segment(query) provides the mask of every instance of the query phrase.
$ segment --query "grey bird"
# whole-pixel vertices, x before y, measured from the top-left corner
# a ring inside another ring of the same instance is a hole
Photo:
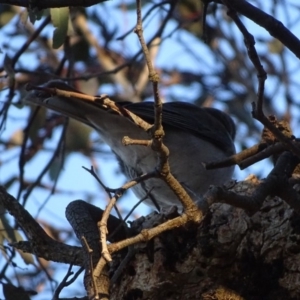
[[[170,150],[169,161],[171,172],[187,191],[193,200],[201,207],[201,196],[206,192],[210,185],[222,185],[231,179],[234,170],[234,166],[213,170],[205,170],[202,162],[210,162],[223,159],[235,153],[234,139],[236,130],[234,122],[225,112],[212,108],[202,108],[186,102],[172,102],[163,104],[162,120],[165,132],[164,143]],[[74,118],[94,128],[101,136],[103,140],[112,150],[120,163],[121,169],[129,180],[154,170],[157,162],[156,153],[149,147],[138,145],[124,146],[122,140],[125,135],[133,139],[147,140],[151,137],[150,133],[139,127],[128,117],[119,115],[96,102],[84,101],[77,98],[70,98],[52,95],[47,91],[35,90],[28,93],[23,102],[43,106],[68,117]],[[143,198],[147,195],[145,203],[157,209],[168,209],[171,205],[181,208],[181,204],[171,189],[160,178],[151,178],[133,187],[133,191],[139,199]],[[130,103],[126,102],[116,102],[117,106],[125,108],[152,125],[154,120],[154,107],[153,102]],[[65,90],[75,90],[61,81],[49,81],[44,87],[55,87]]]

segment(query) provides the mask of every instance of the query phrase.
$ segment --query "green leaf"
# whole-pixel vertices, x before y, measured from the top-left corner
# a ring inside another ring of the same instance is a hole
[[[39,136],[39,131],[40,129],[45,127],[45,126],[47,111],[44,107],[40,107],[39,111],[36,114],[35,111],[36,107],[30,106],[31,111],[28,119],[29,121],[32,116],[34,112],[35,114],[34,122],[32,122],[31,126],[30,126],[28,134],[30,139],[35,146],[37,142],[38,144]]]
[[[0,216],[0,239],[2,244],[4,240],[6,240],[10,242],[17,242],[15,235],[15,231],[14,228],[12,228],[5,216],[4,214]]]
[[[283,45],[280,41],[276,39],[272,39],[272,40],[268,42],[268,48],[269,52],[274,54],[278,54],[282,53],[282,52],[284,49]]]
[[[68,156],[68,153],[66,153],[64,157],[61,155],[58,156],[60,157],[56,157],[52,163],[48,171],[48,174],[51,180],[52,181],[53,181],[57,180],[58,176],[59,176],[61,171],[63,167],[63,161],[61,160],[66,160]]]
[[[72,119],[70,119],[66,133],[66,138],[65,143],[66,151],[71,152],[75,152],[79,151],[85,153],[89,153],[91,149],[92,145],[91,144],[90,135],[92,131],[91,127],[89,127],[86,125],[76,120]]]
[[[31,253],[27,253],[22,251],[23,250],[17,249],[16,249],[19,254],[23,260],[26,265],[30,265],[29,264],[33,265],[35,264],[34,257]]]
[[[10,225],[4,213],[5,212],[5,208],[1,206],[0,207],[0,245],[4,244],[4,240],[6,240],[11,243],[12,242],[24,241],[23,240],[23,238],[19,232]],[[23,252],[22,250],[17,250],[24,261],[27,265],[30,264],[34,264],[34,258],[32,254]]]
[[[69,15],[69,8],[67,7],[62,7],[60,8],[51,8],[50,11],[52,21],[55,28],[56,28],[53,33],[53,48],[56,49],[60,47],[64,42],[68,31]]]
[[[7,11],[0,14],[0,27],[2,27],[9,23],[11,19],[15,16],[15,13],[11,11]]]

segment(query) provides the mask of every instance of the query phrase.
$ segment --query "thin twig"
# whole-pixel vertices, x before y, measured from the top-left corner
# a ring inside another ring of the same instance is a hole
[[[108,245],[108,249],[111,254],[115,252],[119,251],[124,248],[137,243],[144,242],[148,241],[166,231],[183,226],[185,224],[189,221],[189,218],[187,214],[183,213],[182,215],[173,219],[166,221],[166,222],[155,227],[150,229],[145,229],[141,231],[141,233],[131,238],[115,243]],[[202,221],[202,216],[200,216],[198,222]]]
[[[238,28],[244,36],[244,40],[248,53],[249,58],[253,64],[257,72],[258,82],[257,102],[252,104],[253,108],[252,115],[274,134],[277,139],[288,146],[292,152],[300,158],[300,149],[290,138],[286,136],[275,127],[268,119],[265,115],[263,111],[264,93],[264,88],[267,75],[260,61],[259,57],[255,48],[255,41],[253,36],[249,33],[247,29],[238,16],[236,11],[232,7],[231,2],[227,0],[223,0],[223,2],[228,8],[228,14],[236,24]]]
[[[57,287],[55,291],[52,299],[55,300],[59,300],[59,294],[61,293],[62,289],[72,284],[78,277],[84,269],[83,267],[79,268],[75,274],[72,272],[73,264],[70,264],[68,270],[66,274],[62,280]],[[74,275],[68,282],[68,278],[74,274]]]
[[[97,224],[99,229],[100,235],[100,239],[102,247],[101,258],[104,258],[106,262],[110,262],[112,259],[110,255],[112,253],[108,250],[107,243],[107,237],[108,231],[107,226],[107,222],[110,215],[111,211],[115,204],[118,199],[123,195],[125,191],[131,188],[137,184],[143,181],[155,176],[157,174],[153,173],[149,173],[141,176],[125,184],[116,192],[115,196],[111,198],[102,215],[102,216],[101,220]],[[102,271],[102,269],[105,265],[102,260],[103,259],[100,259],[95,268],[94,275],[96,277],[100,275]]]
[[[93,258],[92,253],[93,255],[93,249],[90,248],[86,239],[83,235],[82,238],[81,238],[83,242],[84,247],[83,247],[89,258],[89,270],[85,270],[90,274],[92,284],[92,288],[93,288],[94,295],[98,295],[97,286],[96,282],[95,281],[94,271],[93,264]]]
[[[158,85],[160,79],[158,74],[155,70],[152,63],[147,45],[146,44],[143,34],[142,18],[141,11],[141,0],[136,0],[137,8],[137,24],[135,30],[141,45],[149,72],[149,80],[152,82],[154,98],[154,123],[152,135],[152,141],[151,146],[153,150],[157,153],[158,157],[158,163],[157,168],[162,178],[173,191],[179,199],[186,211],[194,212],[198,209],[197,207],[188,194],[179,183],[171,173],[170,168],[168,161],[169,155],[169,151],[167,147],[163,144],[163,138],[165,134],[162,125],[162,103],[159,92]],[[199,218],[196,216],[195,220]]]

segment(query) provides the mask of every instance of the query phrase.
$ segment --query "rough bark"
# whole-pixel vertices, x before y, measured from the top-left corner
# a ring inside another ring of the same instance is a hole
[[[286,203],[278,197],[266,199],[262,208],[251,217],[244,210],[224,204],[213,204],[201,225],[197,228],[182,228],[168,232],[148,243],[135,246],[135,254],[123,271],[122,275],[111,288],[111,299],[186,299],[279,299],[300,299],[299,281],[300,259],[300,219]],[[253,177],[236,187],[241,192],[251,194],[253,189],[259,182]]]

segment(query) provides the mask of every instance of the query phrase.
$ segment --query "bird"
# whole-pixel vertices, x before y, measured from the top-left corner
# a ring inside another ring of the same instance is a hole
[[[173,175],[185,189],[195,203],[201,208],[203,195],[211,185],[221,185],[231,180],[234,170],[234,166],[212,170],[206,170],[203,163],[221,160],[235,154],[234,140],[236,132],[235,124],[229,115],[215,108],[207,107],[202,108],[187,102],[165,102],[162,107],[162,123],[165,133],[163,141],[170,151],[169,160],[170,170]],[[149,147],[142,145],[134,145],[126,146],[122,143],[123,137],[128,136],[133,139],[146,140],[151,139],[151,133],[136,125],[130,117],[118,114],[99,103],[76,98],[53,95],[46,89],[55,87],[66,91],[77,91],[62,80],[53,80],[44,84],[42,88],[30,90],[24,99],[24,103],[44,106],[62,115],[76,119],[94,128],[100,135],[103,140],[111,149],[117,157],[122,172],[130,180],[153,171],[157,163],[157,154]],[[145,198],[144,203],[156,210],[161,210],[176,206],[182,210],[182,205],[173,192],[164,181],[158,178],[150,178],[133,187],[134,194],[140,199]],[[116,106],[128,110],[150,124],[154,123],[154,103],[150,101],[138,102],[133,103],[128,101],[114,103]]]

